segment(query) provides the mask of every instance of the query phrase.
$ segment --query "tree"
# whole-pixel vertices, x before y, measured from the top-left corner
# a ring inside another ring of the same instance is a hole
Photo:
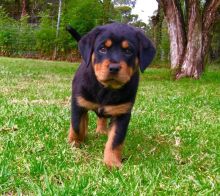
[[[64,12],[63,20],[64,18],[66,24],[70,24],[82,35],[86,34],[88,32],[97,25],[101,25],[103,22],[103,4],[96,0],[88,0],[84,1],[80,0],[68,1],[70,0],[64,0],[65,4],[63,14]],[[88,8],[92,8],[93,9],[88,9]],[[72,7],[71,8],[71,9],[68,8]]]
[[[218,13],[217,17],[218,21],[216,23],[214,27],[212,40],[210,50],[209,49],[210,60],[215,61],[219,61],[220,63],[220,8],[218,9]]]
[[[4,9],[10,17],[13,17],[15,19],[19,19],[21,15],[21,5],[20,0],[1,0],[0,3],[0,7],[3,8],[4,8]]]
[[[113,0],[114,5],[118,6],[122,6],[125,5],[129,6],[133,8],[135,6],[136,2],[136,0]]]
[[[62,4],[62,0],[59,0],[58,15],[57,21],[56,32],[56,40],[58,38],[60,27],[61,14]],[[57,55],[57,45],[55,45],[53,57],[53,59],[56,59]]]
[[[136,0],[113,0],[114,7],[115,13],[116,11],[115,19],[123,23],[130,24],[137,27],[142,29],[145,30],[146,28],[146,24],[140,20],[138,19],[138,15],[136,14],[132,14],[132,10],[134,7],[136,3]]]
[[[22,8],[21,17],[23,17],[27,15],[27,12],[26,7],[27,6],[26,2],[27,4],[26,0],[22,0]]]
[[[105,24],[112,20],[113,5],[112,4],[111,0],[103,0],[102,6],[103,8],[103,24]]]
[[[156,15],[153,15],[150,20],[153,32],[152,31],[153,35],[153,41],[157,49],[156,58],[157,59],[162,59],[160,58],[161,56],[161,50],[162,34],[162,28],[164,17],[164,16],[161,3],[158,3],[158,8],[156,12]]]
[[[220,5],[220,0],[206,0],[205,2],[201,0],[186,0],[182,1],[178,0],[157,0],[162,6],[164,11],[165,17],[167,21],[170,40],[171,62],[171,68],[176,70],[176,79],[184,77],[192,77],[198,79],[203,72],[205,67],[205,59],[209,46],[211,39],[211,32],[214,24],[216,20],[216,16],[217,10]]]

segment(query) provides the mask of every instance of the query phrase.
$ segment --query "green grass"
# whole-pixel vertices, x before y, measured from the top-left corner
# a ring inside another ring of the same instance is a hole
[[[215,195],[220,194],[220,65],[210,66],[200,80],[185,79],[178,81],[171,81],[169,69],[148,69],[142,76],[136,101],[133,111],[123,155],[125,160],[121,169],[108,170],[102,163],[104,146],[106,141],[106,136],[96,136],[95,131],[95,115],[90,112],[89,132],[88,139],[81,149],[72,148],[67,144],[67,139],[70,115],[70,97],[72,76],[78,65],[65,62],[55,62],[6,58],[0,58],[0,194],[13,195],[127,195]]]

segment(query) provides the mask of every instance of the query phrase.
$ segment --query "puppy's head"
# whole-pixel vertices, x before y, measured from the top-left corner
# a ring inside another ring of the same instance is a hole
[[[138,66],[142,73],[151,62],[155,54],[155,49],[150,40],[145,36],[143,32],[131,26],[123,24],[114,23],[107,25],[98,27],[94,29],[82,38],[79,43],[79,47],[82,57],[85,62],[86,66],[92,66],[97,80],[107,88],[118,89],[128,82],[136,71],[138,71]]]

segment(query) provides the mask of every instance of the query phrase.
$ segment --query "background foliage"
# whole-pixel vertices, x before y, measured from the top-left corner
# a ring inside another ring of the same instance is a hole
[[[39,0],[18,0],[14,1],[10,0],[2,0],[0,4],[0,55],[7,56],[14,56],[31,57],[51,59],[74,60],[79,56],[77,53],[77,44],[65,30],[66,25],[71,24],[82,36],[96,26],[108,23],[110,21],[117,21],[131,24],[143,29],[146,33],[153,41],[157,48],[157,52],[156,61],[160,62],[162,61],[166,63],[169,59],[169,41],[166,22],[163,15],[162,9],[158,5],[158,9],[146,25],[143,21],[139,20],[137,15],[132,14],[132,10],[137,0],[89,0],[85,1],[77,0],[62,0],[61,19],[60,27],[58,36],[56,36],[57,20],[59,1],[57,0],[49,0],[45,1]],[[219,61],[220,51],[220,22],[219,19],[215,26],[209,57],[209,61]],[[25,8],[26,15],[23,15],[22,9]],[[23,2],[26,2],[25,7],[23,6]],[[56,55],[53,54],[56,49]]]

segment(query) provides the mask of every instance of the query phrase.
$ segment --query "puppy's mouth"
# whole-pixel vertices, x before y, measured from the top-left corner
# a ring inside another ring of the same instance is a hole
[[[100,81],[105,87],[113,89],[117,89],[121,88],[124,84],[124,83],[114,78],[110,78]]]
[[[113,78],[111,78],[106,80],[104,81],[108,83],[115,82],[121,83],[119,81]]]

